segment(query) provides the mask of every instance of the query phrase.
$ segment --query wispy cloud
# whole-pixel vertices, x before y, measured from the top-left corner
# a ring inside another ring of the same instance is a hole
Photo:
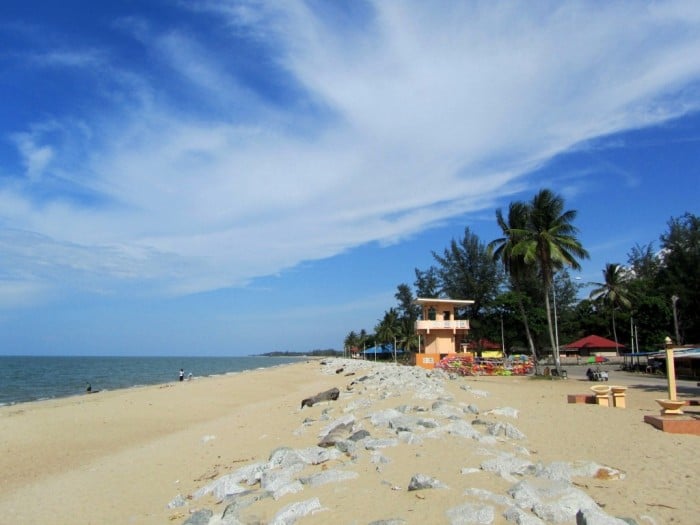
[[[309,9],[301,2],[263,4],[236,3],[231,10],[214,9],[231,36],[225,43],[175,27],[160,31],[140,22],[138,35],[163,77],[120,67],[100,69],[130,82],[111,83],[108,95],[115,106],[93,117],[89,153],[68,140],[58,144],[34,141],[21,129],[15,135],[29,178],[36,182],[56,156],[73,158],[71,147],[85,156],[71,167],[70,177],[100,197],[100,201],[66,202],[60,192],[50,193],[39,206],[31,200],[36,189],[28,185],[0,188],[0,203],[5,223],[18,232],[32,232],[23,238],[24,252],[7,243],[17,266],[30,260],[32,279],[54,282],[65,269],[91,275],[90,286],[99,291],[148,282],[156,293],[188,293],[244,284],[256,276],[273,274],[307,260],[331,256],[371,241],[394,242],[459,214],[482,210],[528,182],[523,177],[551,157],[594,137],[657,123],[697,109],[700,101],[692,87],[700,78],[699,8],[692,3],[590,5],[585,3],[527,5],[527,12],[508,3],[374,3],[360,14]],[[271,74],[266,90],[293,88],[295,100],[285,108],[270,102],[228,61],[240,37],[266,39],[266,66]],[[68,68],[105,60],[105,54],[82,55],[67,51],[44,55],[47,62]],[[19,270],[3,259],[4,273],[15,276]],[[199,4],[190,16],[205,16],[207,4]],[[138,96],[125,96],[126,86],[137,86]]]

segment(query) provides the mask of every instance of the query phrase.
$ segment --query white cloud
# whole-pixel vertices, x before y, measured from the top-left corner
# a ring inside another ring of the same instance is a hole
[[[160,36],[143,23],[138,34],[153,55],[190,86],[190,97],[209,100],[202,115],[169,102],[170,79],[147,79],[122,71],[149,96],[133,97],[114,121],[100,120],[99,141],[71,179],[103,197],[101,204],[78,204],[59,198],[37,206],[28,190],[7,189],[0,196],[0,205],[8,204],[6,222],[17,230],[41,234],[25,238],[33,278],[51,280],[66,268],[93,276],[90,287],[110,289],[124,282],[147,282],[168,293],[186,293],[239,285],[256,276],[272,274],[306,260],[327,257],[370,241],[392,242],[461,213],[489,208],[501,197],[522,188],[522,176],[551,157],[593,137],[663,121],[698,108],[699,98],[692,88],[700,78],[700,36],[697,4],[678,2],[642,8],[636,2],[605,5],[582,3],[528,4],[527,9],[506,3],[376,3],[373,18],[340,26],[295,2],[255,12],[247,2],[239,9],[219,10],[236,33],[245,21],[256,21],[249,34],[266,35],[277,65],[315,109],[298,113],[299,104],[281,109],[242,85],[218,49],[212,48],[205,35],[185,35],[174,30]],[[17,135],[29,176],[35,181],[53,157],[52,145],[37,145],[25,135]],[[8,243],[17,262],[23,254]]]
[[[17,147],[22,157],[22,160],[25,167],[25,175],[31,182],[37,182],[41,177],[54,156],[54,151],[52,147],[44,145],[44,146],[37,145],[31,134],[27,133],[18,133],[13,137]]]

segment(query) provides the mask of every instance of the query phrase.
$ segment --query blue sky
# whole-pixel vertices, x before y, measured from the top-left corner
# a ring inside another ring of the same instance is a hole
[[[414,269],[432,265],[431,251],[440,251],[467,226],[486,243],[498,236],[493,212],[546,187],[564,196],[568,208],[577,209],[580,238],[591,254],[580,275],[584,281],[599,281],[605,262],[626,262],[631,247],[657,241],[669,218],[700,210],[700,4],[696,2],[477,2],[119,1],[103,2],[8,0],[0,13],[0,354],[189,355],[236,355],[271,351],[340,347],[349,330],[371,329],[394,301],[397,284],[414,282]]]

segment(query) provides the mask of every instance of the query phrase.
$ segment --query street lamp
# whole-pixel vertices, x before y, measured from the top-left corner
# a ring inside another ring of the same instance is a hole
[[[679,329],[677,313],[677,303],[679,298],[676,294],[671,297],[672,302],[672,306],[673,314],[674,324],[676,339],[676,344],[681,344]]]

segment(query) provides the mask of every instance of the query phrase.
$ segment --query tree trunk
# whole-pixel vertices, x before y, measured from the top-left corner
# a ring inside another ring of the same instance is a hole
[[[614,305],[612,308],[612,324],[614,339],[616,345],[615,349],[616,351],[616,355],[619,356],[619,351],[617,335],[616,331],[615,312]]]
[[[529,322],[528,318],[523,302],[519,298],[518,304],[523,321],[524,326],[526,334],[527,341],[534,361],[535,369],[535,373],[538,374],[539,372],[539,365],[538,360],[539,360],[529,326]]]
[[[562,373],[559,354],[559,350],[556,346],[553,328],[551,309],[549,298],[549,286],[545,286],[545,304],[548,324],[548,328],[551,346],[556,368],[558,377],[562,377]]]

